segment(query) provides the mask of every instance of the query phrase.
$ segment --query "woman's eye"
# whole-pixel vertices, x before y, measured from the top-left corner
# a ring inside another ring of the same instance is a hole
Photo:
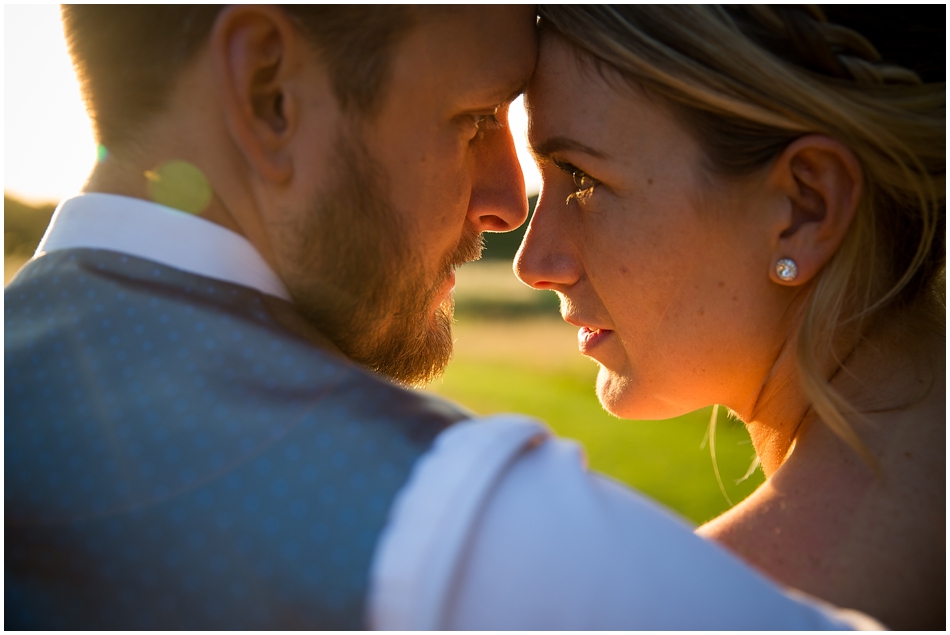
[[[569,163],[554,160],[554,164],[561,170],[571,175],[575,190],[568,198],[568,202],[575,198],[581,200],[591,195],[599,182],[588,174]]]
[[[582,171],[575,169],[572,173],[573,182],[578,191],[582,191],[591,189],[596,186],[597,181]]]

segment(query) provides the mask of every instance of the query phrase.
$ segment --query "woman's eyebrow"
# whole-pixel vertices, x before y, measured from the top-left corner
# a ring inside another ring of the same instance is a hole
[[[599,159],[610,159],[607,154],[568,137],[560,136],[556,136],[547,139],[537,144],[530,144],[530,151],[535,157],[546,158],[560,151],[572,151],[584,153]]]

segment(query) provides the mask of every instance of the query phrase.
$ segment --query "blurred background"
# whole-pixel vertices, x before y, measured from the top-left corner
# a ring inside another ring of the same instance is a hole
[[[764,480],[760,469],[751,470],[755,454],[743,425],[721,412],[715,429],[716,457],[722,484],[717,479],[708,439],[711,408],[666,421],[620,421],[602,410],[593,391],[598,366],[577,352],[576,329],[560,320],[556,294],[528,289],[513,276],[511,262],[527,225],[510,234],[487,234],[484,259],[459,269],[456,290],[456,352],[444,377],[426,389],[460,402],[477,413],[522,412],[543,420],[558,434],[583,444],[591,468],[628,484],[668,506],[696,525],[716,516],[748,495]],[[4,9],[4,190],[5,285],[32,254],[59,200],[77,193],[96,161],[97,150],[63,40],[57,5],[7,5]],[[524,142],[527,120],[520,98],[512,107],[509,122],[518,148],[532,211],[541,182]]]

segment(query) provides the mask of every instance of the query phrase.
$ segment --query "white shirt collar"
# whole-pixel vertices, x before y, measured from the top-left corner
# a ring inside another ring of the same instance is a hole
[[[35,256],[62,249],[83,248],[106,249],[153,261],[191,273],[248,287],[290,301],[291,297],[284,284],[246,238],[214,223],[178,210],[140,199],[101,193],[88,193],[63,201],[56,209],[48,229],[37,249]]]

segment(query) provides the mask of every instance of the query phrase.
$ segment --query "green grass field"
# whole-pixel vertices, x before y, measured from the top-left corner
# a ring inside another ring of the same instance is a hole
[[[456,295],[457,306],[456,351],[444,377],[427,388],[459,402],[481,414],[518,411],[544,420],[558,435],[579,441],[585,448],[591,468],[626,483],[661,502],[698,525],[729,508],[716,480],[708,445],[702,448],[710,417],[710,408],[665,421],[622,421],[603,411],[593,391],[597,365],[577,353],[575,328],[560,321],[553,292],[535,292],[520,284],[511,273],[510,263],[485,261],[465,266],[459,271]],[[718,464],[726,492],[735,504],[753,491],[764,480],[760,469],[741,483],[755,456],[743,424],[728,418],[721,409],[717,423],[716,444]]]

